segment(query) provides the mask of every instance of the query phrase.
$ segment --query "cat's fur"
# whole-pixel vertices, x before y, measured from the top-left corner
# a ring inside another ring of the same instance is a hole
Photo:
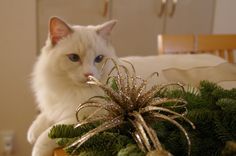
[[[60,19],[56,17],[50,18],[49,27],[49,35],[46,44],[41,53],[35,65],[32,76],[32,87],[35,93],[40,113],[30,127],[28,133],[28,141],[33,144],[32,156],[52,156],[52,151],[56,146],[53,140],[48,139],[48,133],[52,125],[62,123],[68,124],[69,123],[75,123],[75,111],[78,104],[85,101],[94,95],[98,95],[100,91],[98,88],[90,86],[85,83],[88,75],[92,75],[99,79],[103,79],[105,74],[100,72],[101,67],[104,61],[97,63],[93,60],[99,55],[104,55],[104,59],[108,57],[116,58],[114,49],[109,40],[110,33],[116,22],[117,21],[110,21],[98,26],[70,26]],[[71,61],[68,57],[69,54],[77,54],[80,56],[80,60],[76,62]],[[81,112],[84,113],[81,115],[89,115],[90,111]]]

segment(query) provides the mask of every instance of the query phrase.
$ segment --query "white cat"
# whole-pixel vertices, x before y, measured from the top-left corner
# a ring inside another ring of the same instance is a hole
[[[75,117],[75,111],[78,104],[85,101],[89,98],[95,95],[98,95],[100,91],[98,88],[90,86],[85,83],[90,74],[99,79],[104,79],[105,72],[101,73],[100,70],[105,58],[108,57],[116,58],[115,51],[110,42],[109,39],[110,34],[116,22],[113,20],[97,26],[71,26],[60,19],[56,17],[50,18],[49,29],[49,35],[46,44],[41,53],[36,63],[33,73],[32,85],[35,93],[40,113],[29,129],[28,134],[28,141],[34,145],[32,152],[32,156],[52,156],[52,152],[56,145],[53,140],[48,139],[48,133],[52,125],[62,123],[68,124],[76,122]],[[84,115],[89,115],[89,109],[87,112],[83,112]]]

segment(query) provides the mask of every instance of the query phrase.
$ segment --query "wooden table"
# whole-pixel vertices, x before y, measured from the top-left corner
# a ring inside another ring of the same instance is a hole
[[[55,149],[54,152],[53,156],[67,156],[67,155],[64,150],[60,149]]]

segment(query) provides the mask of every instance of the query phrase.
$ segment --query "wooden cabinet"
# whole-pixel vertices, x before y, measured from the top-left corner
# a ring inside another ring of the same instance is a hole
[[[46,39],[47,33],[48,20],[50,16],[58,16],[65,19],[71,23],[84,25],[93,24],[99,24],[110,19],[117,19],[118,23],[113,32],[112,39],[114,45],[117,51],[118,56],[139,55],[155,55],[157,51],[157,34],[192,34],[211,33],[212,31],[213,18],[214,14],[215,0],[69,0],[71,1],[63,0],[37,0],[38,20],[38,42],[39,47],[42,47]],[[108,8],[106,16],[102,16],[106,7]]]
[[[161,2],[160,0],[113,0],[112,3],[111,13],[112,18],[118,20],[117,26],[114,30],[113,36],[113,43],[117,50],[119,55],[123,56],[128,55],[145,55],[154,54],[156,50],[156,35],[162,32],[164,19],[165,18],[157,16],[159,15]]]
[[[208,34],[212,32],[213,19],[214,15],[215,0],[169,0],[165,14],[166,21],[165,22],[165,27],[163,31],[163,33],[174,34],[201,34],[206,33]],[[174,7],[176,4],[176,8],[173,14],[172,16],[171,13]]]
[[[214,6],[215,0],[112,0],[112,13],[111,17],[119,21],[113,37],[113,40],[119,55],[123,56],[130,55],[145,55],[156,54],[157,48],[156,39],[158,34],[192,34],[207,33],[211,33],[212,29],[213,18],[214,10]]]

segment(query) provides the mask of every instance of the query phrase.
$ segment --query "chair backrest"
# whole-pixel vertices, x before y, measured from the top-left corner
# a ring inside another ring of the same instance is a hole
[[[158,52],[159,54],[170,53],[180,53],[187,52],[185,53],[191,52],[195,50],[195,40],[194,35],[159,35],[157,36]]]
[[[210,52],[216,54],[232,63],[233,61],[234,63],[234,54],[233,50],[235,50],[236,48],[236,35],[225,35],[217,34],[215,35],[199,35],[195,38],[197,38],[197,51],[202,52]]]
[[[236,48],[236,34],[234,35],[228,35],[212,34],[210,35],[158,35],[157,41],[158,47],[158,54],[173,53],[205,53],[205,52],[214,54],[218,55],[223,58],[226,59],[230,62],[234,62],[234,54],[233,50],[235,50]]]

